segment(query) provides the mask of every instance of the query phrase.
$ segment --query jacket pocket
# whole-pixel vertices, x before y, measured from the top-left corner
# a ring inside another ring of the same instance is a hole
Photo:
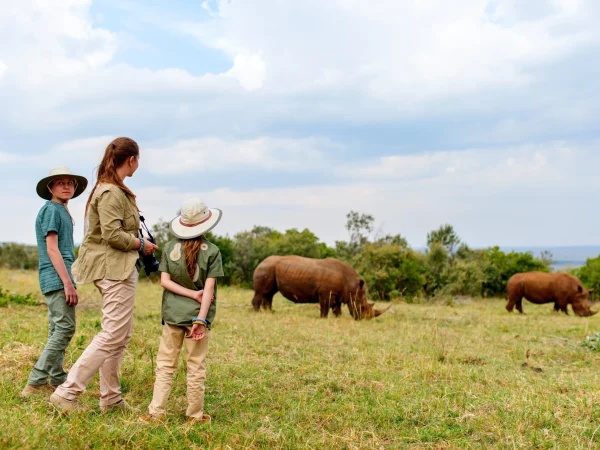
[[[135,215],[128,212],[127,212],[123,223],[125,231],[130,232],[134,234],[137,234],[137,219]]]

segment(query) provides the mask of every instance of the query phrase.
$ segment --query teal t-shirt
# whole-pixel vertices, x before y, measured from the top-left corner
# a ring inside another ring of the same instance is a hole
[[[71,216],[64,206],[48,200],[42,207],[39,212],[36,221],[36,235],[39,257],[39,281],[41,290],[43,294],[53,291],[64,289],[63,283],[55,269],[48,255],[46,237],[51,232],[56,232],[58,235],[58,247],[64,261],[67,270],[74,286],[75,286],[71,272],[71,267],[75,260],[73,234],[73,222]]]

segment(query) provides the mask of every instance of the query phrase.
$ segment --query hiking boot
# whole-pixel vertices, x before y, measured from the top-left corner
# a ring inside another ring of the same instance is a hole
[[[49,401],[58,411],[66,414],[75,411],[79,409],[79,405],[77,400],[69,400],[60,396],[55,393],[53,393],[50,397]]]
[[[188,417],[187,422],[193,424],[205,424],[210,423],[212,419],[211,416],[207,414],[203,414],[202,418]]]
[[[101,405],[100,408],[101,413],[107,413],[113,411],[117,411],[129,413],[138,412],[137,408],[132,406],[123,399],[120,400],[120,401],[110,405]]]
[[[153,414],[148,413],[139,417],[140,422],[156,424],[164,422],[164,416],[161,415]]]
[[[24,399],[36,395],[44,393],[48,393],[50,387],[48,384],[44,384],[36,385],[27,384],[20,394],[20,397]]]

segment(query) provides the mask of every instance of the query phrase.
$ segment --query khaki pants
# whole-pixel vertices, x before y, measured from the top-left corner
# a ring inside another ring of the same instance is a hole
[[[119,402],[121,398],[121,390],[119,372],[124,353],[132,334],[135,291],[138,279],[138,273],[135,269],[126,281],[99,280],[94,283],[103,297],[101,330],[92,341],[70,370],[66,381],[55,390],[56,394],[69,400],[74,400],[83,393],[96,372],[100,371],[100,405],[107,406]]]
[[[206,358],[208,350],[208,342],[210,338],[210,331],[206,330],[205,337],[199,341],[193,341],[189,335],[192,327],[180,327],[164,323],[163,329],[156,361],[156,380],[154,385],[153,398],[149,408],[149,414],[162,416],[166,414],[166,404],[171,390],[174,374],[178,366],[180,350],[185,344],[186,352],[187,374],[187,394],[188,404],[186,416],[196,418],[202,418],[204,409],[204,394],[205,390],[204,381],[206,377]]]

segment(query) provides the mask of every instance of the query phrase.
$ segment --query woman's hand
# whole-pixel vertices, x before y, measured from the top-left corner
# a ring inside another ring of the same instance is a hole
[[[65,284],[64,290],[65,292],[66,304],[70,306],[76,306],[78,303],[78,296],[77,292],[75,288],[71,282]]]
[[[151,254],[155,252],[154,251],[158,250],[158,246],[149,241],[145,236],[143,239],[145,245],[141,253],[146,256]],[[140,245],[141,247],[141,242]]]
[[[197,341],[198,341],[204,338],[206,329],[205,325],[200,323],[197,323],[192,326],[191,334],[192,340]]]

